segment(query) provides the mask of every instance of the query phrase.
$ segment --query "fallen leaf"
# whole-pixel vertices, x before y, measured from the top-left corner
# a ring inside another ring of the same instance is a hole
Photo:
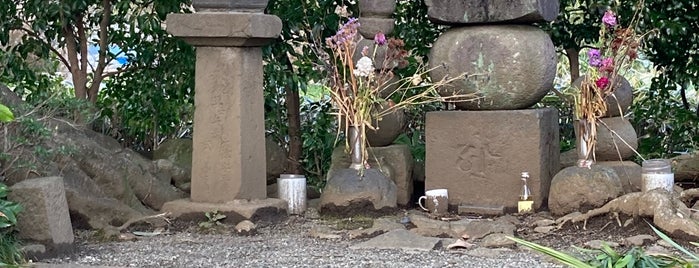
[[[448,249],[452,249],[459,248],[468,249],[475,246],[475,244],[470,243],[462,239],[458,239],[457,241],[451,244],[446,247]]]

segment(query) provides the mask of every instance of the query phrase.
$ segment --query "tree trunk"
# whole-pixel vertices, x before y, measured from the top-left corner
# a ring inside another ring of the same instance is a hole
[[[303,169],[301,164],[302,150],[301,125],[300,118],[300,97],[297,85],[286,84],[285,91],[288,125],[289,145],[289,149],[286,172],[292,174],[303,174]],[[285,59],[289,71],[293,71],[293,66],[287,56]]]
[[[300,162],[302,154],[301,124],[300,121],[300,98],[298,89],[292,85],[285,86],[286,96],[286,104],[288,121],[289,151],[287,162],[287,172],[291,174],[303,174],[302,166]]]
[[[580,77],[579,51],[578,49],[572,48],[568,48],[566,49],[565,49],[567,57],[568,57],[570,69],[569,68],[571,80],[570,82],[571,84]]]

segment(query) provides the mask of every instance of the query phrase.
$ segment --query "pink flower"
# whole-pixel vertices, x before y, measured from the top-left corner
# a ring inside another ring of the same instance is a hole
[[[375,34],[374,41],[377,45],[382,46],[387,44],[387,41],[385,35],[380,31]]]
[[[616,16],[613,11],[609,10],[607,10],[604,15],[602,19],[602,22],[609,27],[612,27],[617,25],[617,21]]]
[[[600,77],[595,83],[599,90],[600,88],[601,92],[602,90],[606,89],[606,88],[610,83],[608,78],[606,77]]]
[[[614,67],[613,58],[609,57],[607,58],[605,58],[602,60],[600,70],[604,72],[610,72],[610,73],[614,71]]]

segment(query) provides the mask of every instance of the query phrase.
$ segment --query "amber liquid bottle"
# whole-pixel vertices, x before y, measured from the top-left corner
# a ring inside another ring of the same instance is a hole
[[[522,184],[519,198],[518,207],[518,213],[528,213],[532,212],[533,200],[530,190],[528,186],[529,172],[521,172],[521,184]]]

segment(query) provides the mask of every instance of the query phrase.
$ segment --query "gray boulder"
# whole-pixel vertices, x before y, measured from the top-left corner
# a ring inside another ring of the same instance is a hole
[[[599,165],[592,165],[592,168],[583,168],[575,166],[565,168],[555,175],[551,183],[548,202],[549,208],[552,214],[557,215],[563,215],[577,211],[585,212],[585,211],[603,206],[609,201],[619,196],[623,191],[621,182],[614,169]]]
[[[383,174],[394,182],[397,188],[397,204],[404,206],[409,205],[413,189],[412,169],[413,161],[412,155],[407,145],[391,145],[382,147],[370,147],[368,150],[370,156],[368,160],[370,167],[380,170]],[[343,146],[338,146],[333,152],[331,165],[328,171],[328,178],[334,177],[336,171],[345,169],[350,166],[351,161]]]
[[[325,214],[346,215],[350,215],[370,213],[382,213],[392,211],[396,206],[396,186],[394,182],[385,176],[377,169],[365,169],[363,176],[359,175],[357,170],[351,169],[342,169],[336,171],[330,176],[320,198],[320,212]]]

